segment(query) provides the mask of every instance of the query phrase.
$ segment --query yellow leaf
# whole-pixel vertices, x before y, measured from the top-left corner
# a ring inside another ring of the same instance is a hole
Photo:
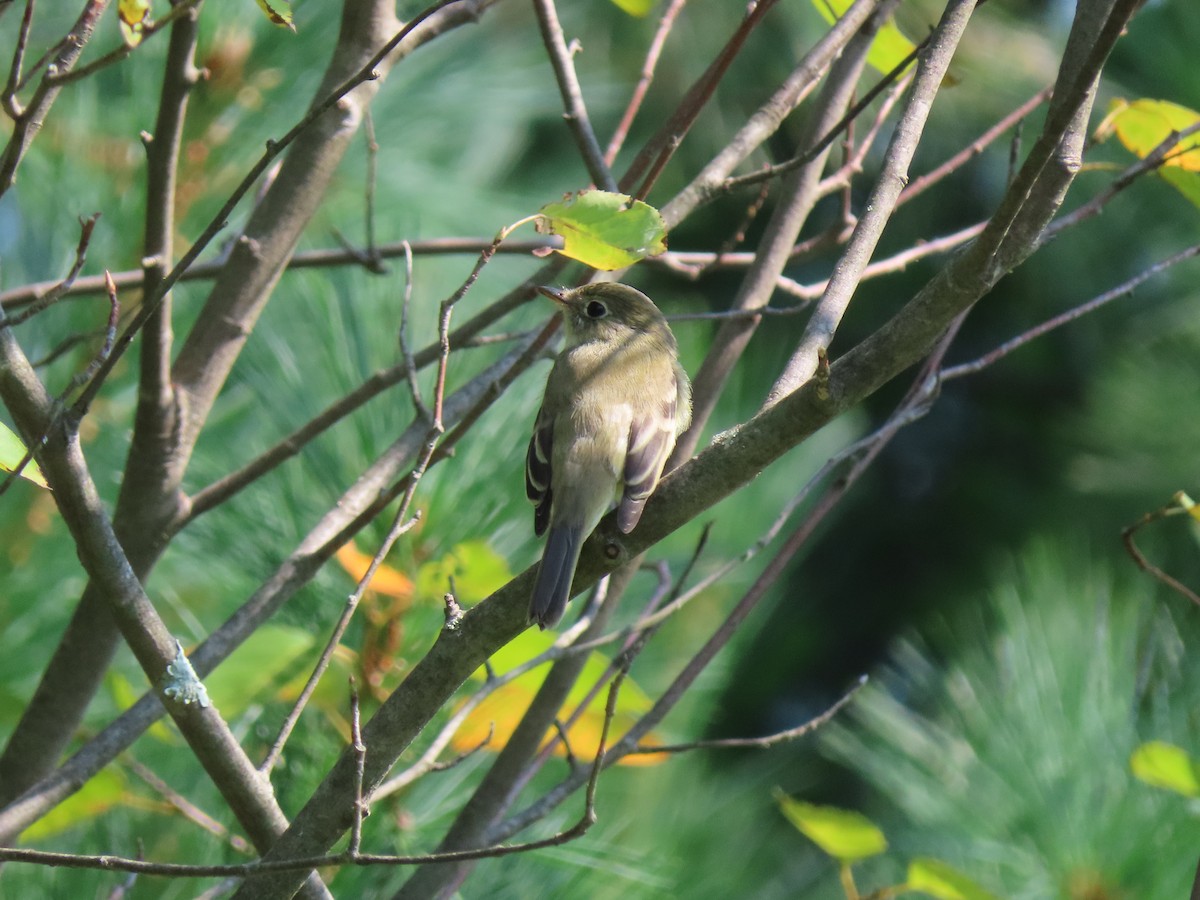
[[[14,432],[0,422],[0,472],[12,472],[26,456],[27,449]],[[43,488],[49,488],[36,462],[30,459],[21,471],[21,477]]]
[[[911,54],[915,46],[890,19],[879,29],[868,51],[867,63],[883,74],[888,74],[906,58]],[[828,24],[833,24],[852,6],[853,0],[812,0],[813,4]]]
[[[123,39],[128,46],[135,47],[139,45],[143,37],[145,28],[152,24],[149,17],[150,7],[150,0],[118,0],[118,13],[120,29]]]
[[[400,600],[410,600],[413,595],[413,580],[401,572],[384,563],[377,569],[368,586],[369,590]],[[341,547],[335,555],[338,562],[349,575],[357,582],[364,578],[374,556],[360,552],[352,541]]]
[[[286,0],[257,0],[258,4],[268,19],[274,24],[289,28],[294,32],[293,16],[290,2]]]
[[[833,807],[812,805],[795,799],[777,791],[776,798],[782,812],[794,826],[815,843],[827,854],[837,859],[848,863],[882,853],[889,846],[882,831],[864,816],[856,812]]]
[[[1139,746],[1131,756],[1130,765],[1132,772],[1139,780],[1156,787],[1167,789],[1188,797],[1200,796],[1200,782],[1194,762],[1183,748],[1163,741],[1152,741]]]
[[[994,896],[965,875],[940,860],[929,858],[917,858],[910,862],[907,875],[905,890],[919,891],[941,900],[995,900]]]
[[[1096,131],[1097,140],[1103,140],[1115,132],[1122,145],[1139,158],[1144,158],[1167,138],[1200,122],[1200,113],[1169,101],[1144,99],[1131,101],[1116,99],[1110,102],[1108,114]],[[1179,142],[1167,155],[1162,167],[1172,167],[1191,172],[1200,172],[1200,132]]]
[[[483,744],[491,734],[486,747],[495,751],[507,742],[539,688],[549,667],[545,666],[526,673],[513,681],[496,689],[467,716],[452,740],[452,746],[461,753]],[[603,731],[608,692],[606,687],[598,691],[567,732],[571,753],[586,764],[596,757]],[[614,717],[609,729],[607,746],[612,746],[651,706],[650,700],[638,686],[626,677],[618,694]],[[491,658],[493,671],[499,675],[541,653],[553,643],[555,635],[529,629]],[[582,673],[564,705],[563,718],[573,713],[607,669],[608,662],[601,654],[593,653],[586,662]],[[664,761],[668,754],[638,754],[625,756],[619,764],[630,766],[650,766]],[[558,741],[553,752],[557,755],[564,756],[567,749]],[[547,742],[557,737],[558,731],[550,728],[546,735]],[[481,683],[486,675],[482,668],[473,677]],[[652,734],[646,738],[649,743],[655,740]]]
[[[611,0],[616,6],[629,15],[640,18],[645,16],[650,12],[654,5],[655,0]]]

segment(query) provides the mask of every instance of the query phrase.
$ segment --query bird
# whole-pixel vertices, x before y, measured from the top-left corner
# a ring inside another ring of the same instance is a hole
[[[661,312],[643,292],[624,284],[603,281],[568,290],[544,285],[537,290],[560,306],[566,341],[549,374],[526,457],[526,494],[534,506],[534,530],[538,537],[549,530],[530,603],[529,619],[543,629],[555,627],[565,613],[582,544],[615,503],[619,530],[627,535],[637,524],[677,440],[691,422],[691,385],[678,359],[677,342]]]

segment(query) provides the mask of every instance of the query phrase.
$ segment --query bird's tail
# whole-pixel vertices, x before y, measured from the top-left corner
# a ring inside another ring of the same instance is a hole
[[[571,587],[582,544],[583,528],[560,525],[552,525],[549,530],[546,545],[531,598],[530,611],[530,620],[537,623],[542,630],[556,625],[563,616],[571,594]]]

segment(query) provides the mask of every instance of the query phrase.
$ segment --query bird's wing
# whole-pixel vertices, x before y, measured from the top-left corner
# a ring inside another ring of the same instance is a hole
[[[539,536],[543,534],[549,522],[552,495],[551,488],[551,467],[553,436],[553,418],[545,414],[544,406],[538,413],[533,434],[527,451],[525,472],[526,490],[527,496],[535,507],[534,533]]]
[[[657,409],[652,405],[646,413],[635,417],[631,424],[623,474],[624,488],[618,507],[618,526],[622,533],[629,533],[639,520],[646,502],[655,489],[667,459],[675,442],[675,424],[677,400],[674,394]]]

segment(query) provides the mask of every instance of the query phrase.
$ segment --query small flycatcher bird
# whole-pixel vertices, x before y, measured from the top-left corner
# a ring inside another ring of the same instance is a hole
[[[677,343],[663,315],[648,297],[632,287],[614,283],[597,283],[570,290],[542,287],[538,291],[561,306],[566,342],[549,375],[526,459],[526,491],[535,508],[535,534],[549,533],[531,600],[530,618],[543,629],[554,626],[564,614],[582,544],[614,502],[619,530],[628,534],[637,523],[679,435],[691,421],[691,386],[677,358]]]

